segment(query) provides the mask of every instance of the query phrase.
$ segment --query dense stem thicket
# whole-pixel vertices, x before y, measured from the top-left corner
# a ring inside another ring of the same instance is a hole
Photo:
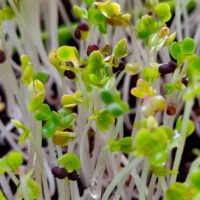
[[[193,150],[196,160],[191,164],[184,182],[178,182],[177,176],[181,171],[180,166],[186,142],[192,133],[200,135],[199,115],[200,73],[200,42],[199,38],[200,30],[200,1],[190,0],[148,0],[144,1],[120,0],[97,1],[91,0],[72,0],[68,1],[56,0],[1,0],[0,5],[0,148],[0,200],[9,199],[25,200],[40,199],[79,200],[94,199],[153,200],[166,199],[171,200],[200,199],[200,154],[198,149]]]

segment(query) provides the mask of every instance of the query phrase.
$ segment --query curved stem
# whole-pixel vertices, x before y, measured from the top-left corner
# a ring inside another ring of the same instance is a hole
[[[107,200],[112,192],[116,185],[119,184],[124,177],[131,172],[131,170],[137,166],[142,160],[142,158],[137,158],[133,160],[124,168],[116,175],[110,184],[107,188],[102,197],[102,200]]]
[[[164,197],[167,190],[167,187],[166,182],[164,177],[159,177],[159,182],[160,182],[163,193],[163,197]]]
[[[182,134],[181,136],[181,140],[178,148],[176,152],[173,168],[173,171],[178,171],[178,170],[182,156],[185,144],[186,139],[187,135],[186,137],[187,122],[189,118],[193,103],[193,101],[186,101],[184,113],[183,117],[181,133]],[[174,174],[171,176],[170,185],[176,181],[177,175],[178,174]]]
[[[151,200],[153,199],[153,195],[156,181],[157,180],[157,176],[156,176],[153,174],[150,181],[149,185],[148,198],[146,199]]]
[[[148,173],[149,168],[148,163],[146,160],[144,163],[144,166],[141,177],[141,187],[139,189],[139,200],[144,200],[146,199],[145,194],[146,183],[147,179]]]

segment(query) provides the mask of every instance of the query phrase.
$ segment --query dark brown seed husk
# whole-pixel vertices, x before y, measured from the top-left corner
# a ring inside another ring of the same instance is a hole
[[[75,38],[80,39],[81,37],[81,33],[80,29],[76,28],[74,34]]]
[[[164,75],[165,74],[173,73],[175,70],[177,66],[177,65],[174,61],[170,61],[170,62],[162,64],[159,66],[159,72]]]
[[[99,49],[98,45],[94,44],[90,44],[87,49],[87,54],[88,56],[94,51],[100,50]]]
[[[80,23],[78,27],[81,31],[88,31],[89,29],[89,28],[88,24],[84,23]]]
[[[120,61],[119,64],[118,69],[120,70],[118,71],[123,71],[125,69],[125,65],[126,65],[124,61]]]
[[[182,79],[182,83],[186,86],[188,85],[189,78],[187,77],[183,77]]]
[[[84,23],[80,23],[75,30],[74,35],[77,39],[81,39],[81,31],[89,31],[89,27],[88,24]]]
[[[69,79],[75,79],[76,77],[76,75],[73,71],[67,70],[64,72],[64,76],[68,78]]]
[[[123,71],[125,68],[125,62],[124,61],[120,61],[118,67],[114,67],[113,65],[112,69],[113,73],[115,73]]]
[[[79,177],[79,173],[75,170],[72,172],[67,174],[67,176],[69,179],[70,180],[74,181],[78,179],[79,179],[80,175]]]
[[[118,68],[119,67],[114,67],[113,65],[112,70],[113,71],[111,72],[116,73],[119,71]]]
[[[66,169],[65,168],[61,168],[57,166],[55,168],[54,166],[51,170],[52,173],[56,178],[63,179],[66,177],[67,177],[68,174]]]

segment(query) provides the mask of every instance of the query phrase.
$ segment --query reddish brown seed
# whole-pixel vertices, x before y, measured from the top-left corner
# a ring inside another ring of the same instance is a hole
[[[55,168],[54,166],[51,170],[52,173],[56,178],[63,179],[66,177],[67,177],[68,174],[66,169],[65,168],[61,168],[57,166]]]
[[[0,62],[1,64],[5,62],[6,58],[5,52],[4,51],[0,49]]]
[[[166,114],[170,116],[174,115],[176,113],[176,109],[175,106],[171,105],[168,105],[167,109],[166,110]]]
[[[95,44],[90,44],[87,49],[87,53],[88,57],[93,51],[95,51],[99,50],[99,47]]]
[[[84,23],[80,23],[76,29],[75,30],[74,35],[77,39],[81,39],[81,31],[89,31],[89,27],[88,24]]]
[[[79,175],[77,171],[75,170],[72,172],[67,174],[67,176],[69,179],[70,180],[74,181],[78,179],[79,179],[80,176]]]
[[[66,77],[69,79],[75,79],[76,78],[76,74],[72,71],[69,70],[65,70],[64,75]]]
[[[81,31],[88,31],[89,29],[89,27],[87,23],[80,23],[78,27]]]
[[[81,33],[80,29],[76,28],[74,34],[75,38],[80,39],[81,39]]]
[[[170,62],[162,64],[159,66],[159,72],[164,75],[165,74],[173,73],[175,70],[177,66],[175,62],[174,61],[170,61]]]

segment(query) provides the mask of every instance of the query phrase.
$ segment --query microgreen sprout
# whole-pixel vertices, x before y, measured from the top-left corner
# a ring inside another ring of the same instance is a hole
[[[195,150],[191,151],[196,142],[187,148],[188,142],[200,134],[199,120],[200,86],[199,22],[198,3],[193,0],[184,1],[162,0],[131,1],[99,0],[46,1],[46,3],[38,1],[5,0],[0,3],[0,146],[0,200],[11,199],[23,200],[52,199],[91,199],[95,200],[122,199],[157,200],[161,199],[172,200],[200,200],[200,155],[197,145]],[[186,151],[193,152],[196,157],[193,162],[187,156]],[[190,162],[188,166],[183,169],[185,162]]]

